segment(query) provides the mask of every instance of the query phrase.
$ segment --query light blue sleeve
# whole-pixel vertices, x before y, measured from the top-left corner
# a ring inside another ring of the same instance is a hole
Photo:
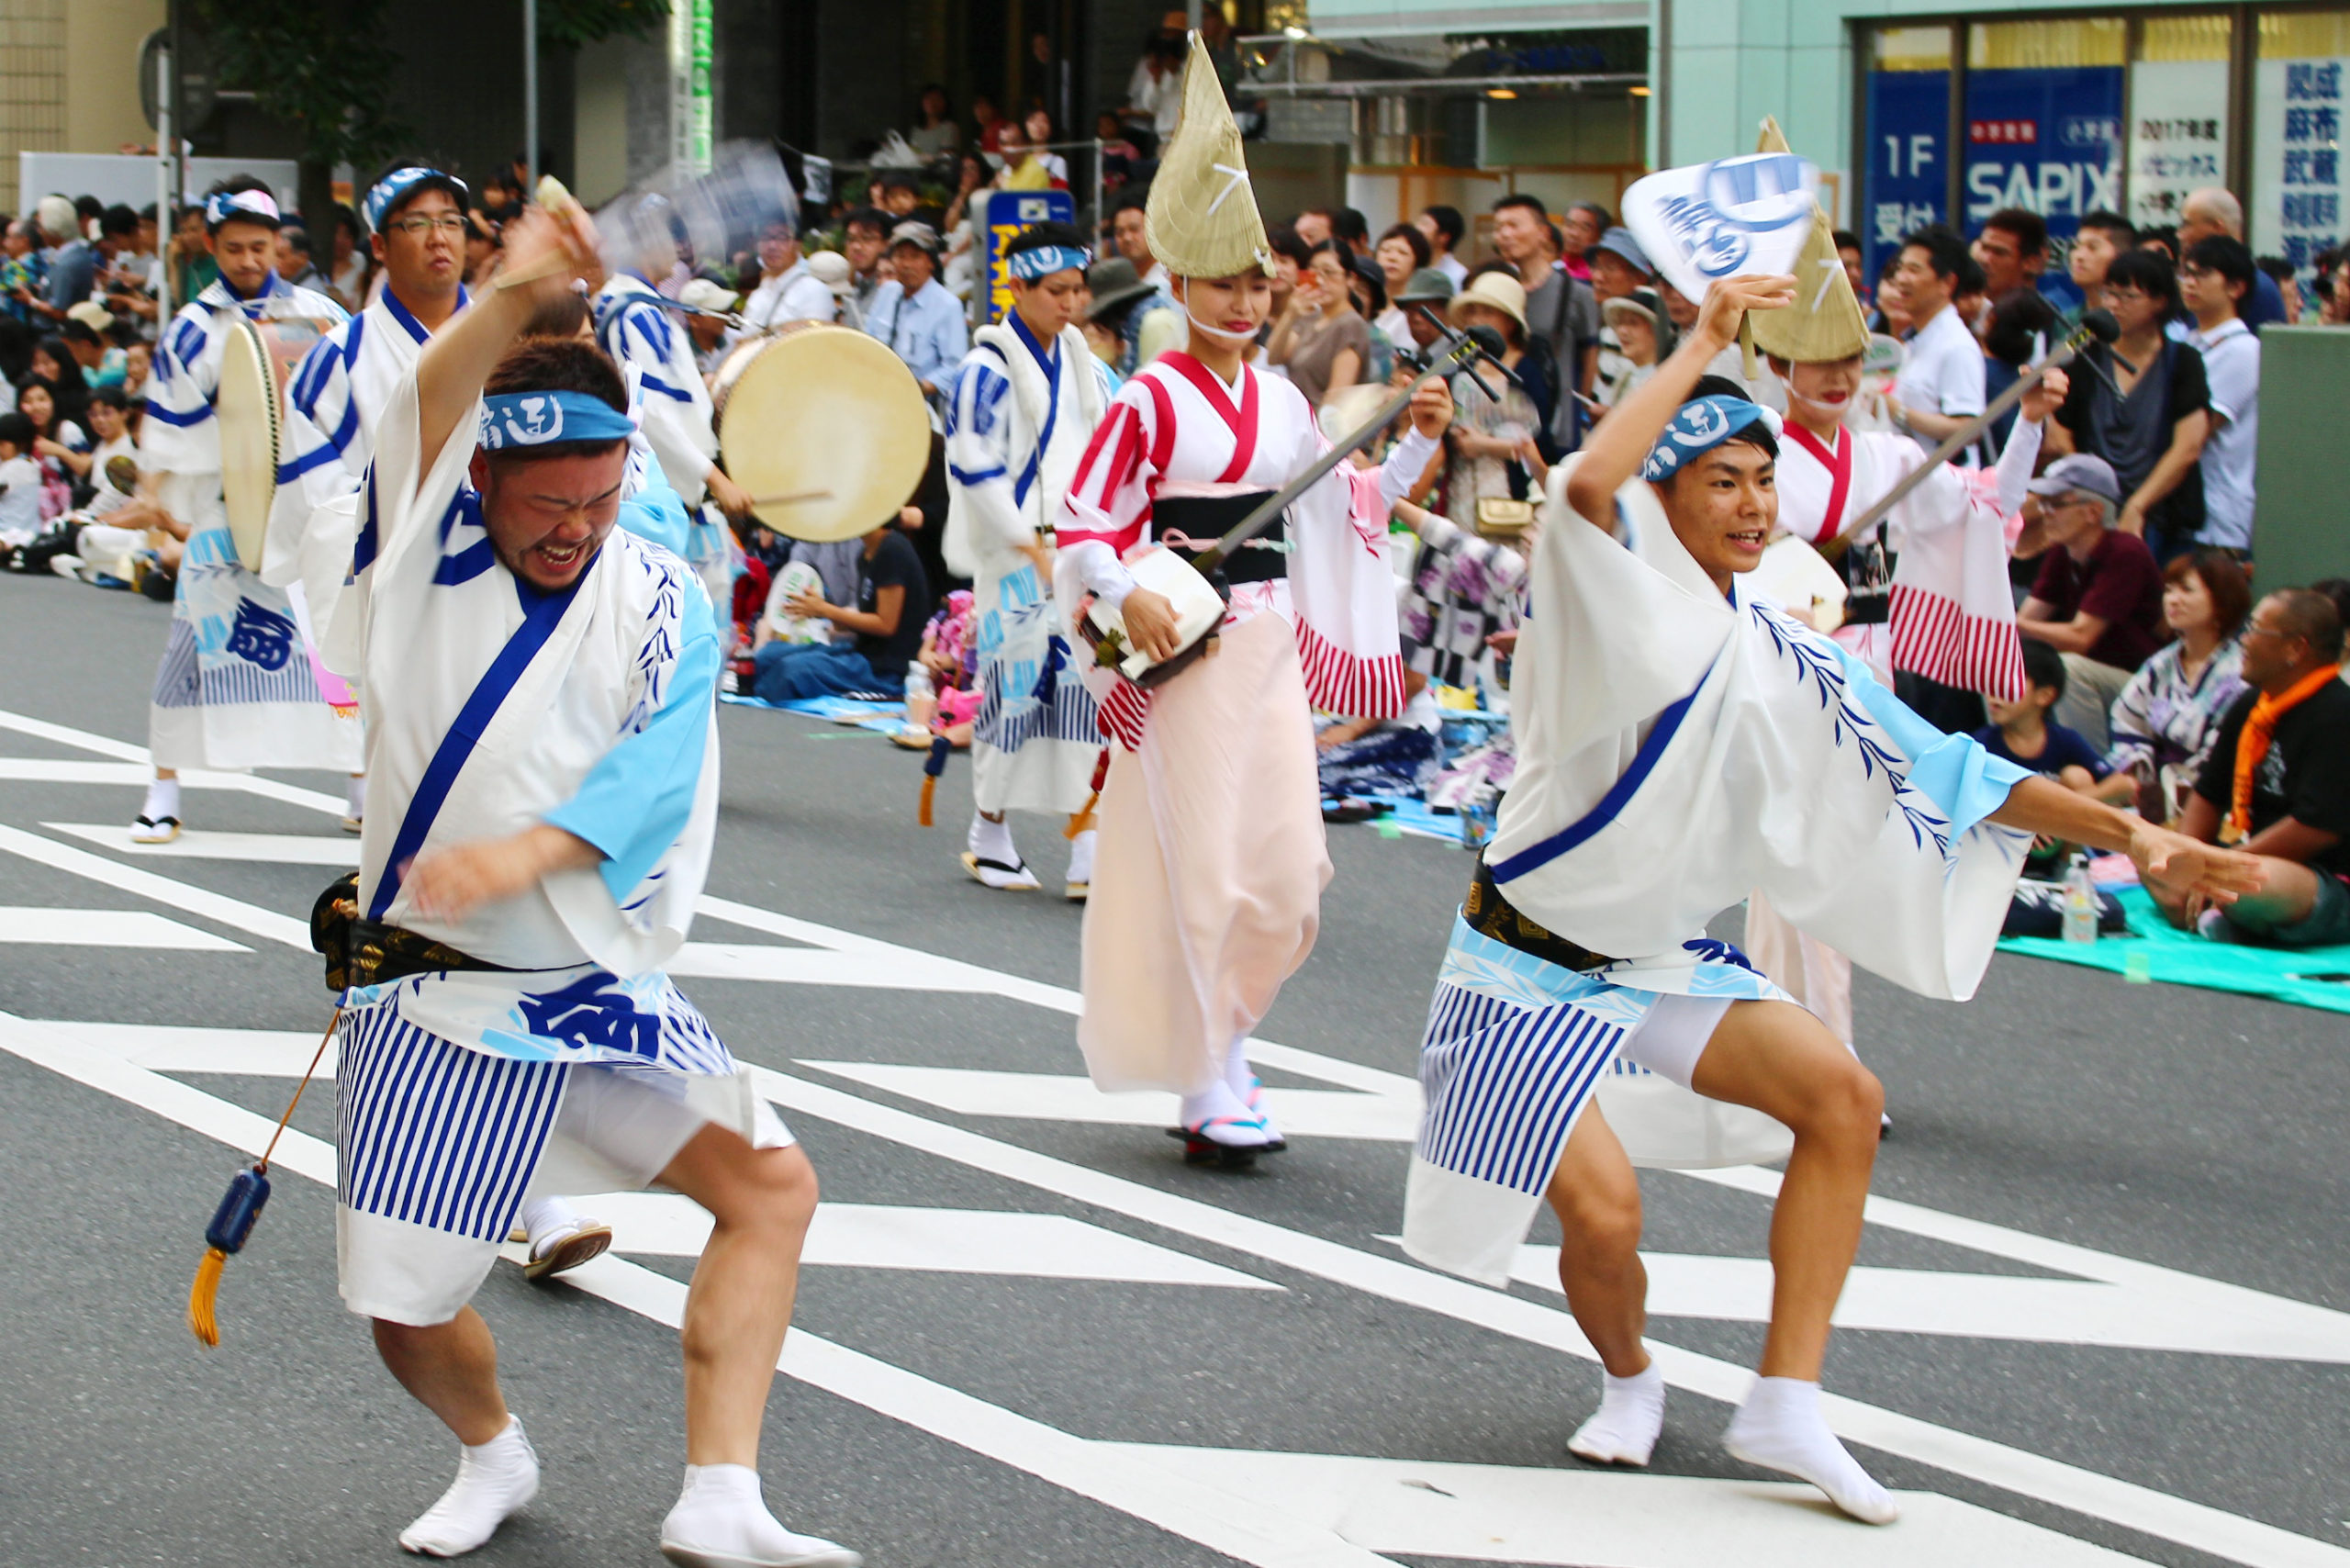
[[[692,523],[680,497],[663,478],[657,463],[646,465],[648,471],[640,488],[619,505],[618,525],[633,535],[661,546],[682,558],[690,559],[688,546]]]
[[[684,641],[661,706],[643,730],[621,742],[594,766],[574,798],[542,819],[588,842],[606,856],[599,871],[615,901],[625,901],[687,827],[693,809],[722,655],[709,599],[696,579],[687,577],[681,634]]]
[[[1919,716],[1877,680],[1867,664],[1830,639],[1819,639],[1835,649],[1843,667],[1849,694],[1888,735],[1909,760],[1908,781],[1950,819],[1954,838],[1999,809],[2017,782],[2032,776],[2030,770],[1994,756],[1967,735],[1948,734]]]

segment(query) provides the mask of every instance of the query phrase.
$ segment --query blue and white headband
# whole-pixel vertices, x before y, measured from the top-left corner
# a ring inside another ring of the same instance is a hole
[[[1066,246],[1043,246],[1013,253],[1007,262],[1011,277],[1023,281],[1033,282],[1056,272],[1070,269],[1084,270],[1091,263],[1091,253],[1080,248]]]
[[[1774,412],[1748,400],[1715,394],[1685,403],[1676,412],[1643,463],[1639,477],[1651,482],[1666,481],[1687,464],[1759,421],[1764,424],[1775,441],[1781,425]]]
[[[590,394],[557,390],[486,394],[477,445],[481,450],[492,453],[571,442],[599,442],[627,440],[636,428],[630,416]]]
[[[420,184],[428,181],[444,181],[456,188],[460,207],[464,206],[469,193],[464,182],[442,171],[429,167],[410,165],[396,170],[386,174],[371,188],[363,203],[362,216],[370,232],[382,232],[386,216]]]
[[[262,190],[242,190],[211,196],[205,200],[205,214],[207,230],[216,230],[225,222],[234,218],[263,222],[274,228],[283,223],[280,210],[273,196]]]

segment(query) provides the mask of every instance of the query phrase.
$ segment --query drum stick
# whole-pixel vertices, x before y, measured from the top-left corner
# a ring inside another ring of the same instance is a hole
[[[755,498],[750,502],[753,507],[777,506],[833,499],[835,493],[828,489],[816,489],[800,492]]]

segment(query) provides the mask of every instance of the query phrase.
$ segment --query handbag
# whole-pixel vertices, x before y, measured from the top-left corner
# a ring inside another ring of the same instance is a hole
[[[1533,525],[1536,510],[1532,501],[1501,497],[1480,497],[1475,503],[1476,530],[1481,536],[1505,536],[1521,532]]]

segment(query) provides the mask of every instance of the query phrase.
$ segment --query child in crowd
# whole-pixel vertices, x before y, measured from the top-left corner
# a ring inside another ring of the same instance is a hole
[[[2027,684],[2023,697],[2012,702],[1986,695],[1986,708],[1993,722],[1974,733],[1974,739],[1993,755],[2087,794],[2112,771],[2085,736],[2048,717],[2050,711],[2064,697],[2067,677],[2061,655],[2051,644],[2028,637],[2020,641]],[[2060,873],[2070,846],[2039,839],[2027,857],[2025,877],[2043,879]]]
[[[31,420],[20,412],[0,413],[0,558],[12,559],[17,550],[38,536],[41,531],[42,474],[31,454],[36,432]]]

